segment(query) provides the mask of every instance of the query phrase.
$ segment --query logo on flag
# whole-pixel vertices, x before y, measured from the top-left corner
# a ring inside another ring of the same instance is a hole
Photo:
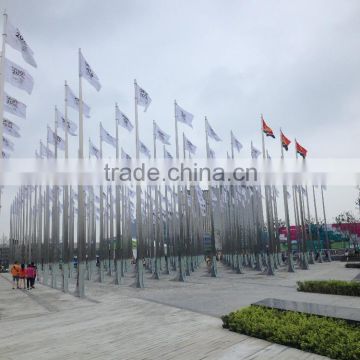
[[[206,125],[206,129],[208,136],[216,141],[221,141],[221,139],[215,132],[208,122],[206,122],[207,126]]]
[[[77,97],[75,95],[69,86],[67,84],[66,89],[66,101],[68,106],[79,112],[80,108],[80,99]],[[90,108],[84,101],[82,102],[83,106],[83,112],[85,117],[90,118]]]
[[[84,77],[98,92],[101,88],[101,85],[98,77],[91,67],[85,59],[80,50],[79,55],[79,72],[81,77]]]
[[[37,65],[33,57],[34,53],[30,47],[29,47],[19,29],[15,27],[8,21],[7,20],[5,31],[6,35],[5,40],[8,44],[16,50],[20,51],[24,60],[25,61],[29,64],[36,68],[38,66]]]
[[[6,111],[21,118],[26,118],[26,105],[16,99],[15,98],[10,96],[5,93],[4,96],[4,111]]]
[[[151,157],[151,154],[149,149],[140,141],[139,140],[140,152],[149,158]]]
[[[170,140],[170,135],[169,135],[160,129],[158,125],[155,122],[154,127],[155,138],[161,141],[163,144],[170,145],[169,138]]]
[[[133,130],[133,126],[131,122],[127,116],[119,110],[119,109],[116,105],[116,118],[118,125],[119,125],[126,129],[130,132]]]
[[[197,149],[197,148],[184,134],[184,144],[185,150],[189,151],[191,154],[195,154]]]
[[[146,111],[152,101],[148,93],[143,89],[136,84],[136,96],[137,104],[143,106],[144,108],[144,112]]]
[[[13,86],[26,91],[30,95],[33,89],[34,83],[32,76],[24,69],[18,65],[7,59],[5,59],[5,81],[6,81]]]
[[[20,137],[20,128],[14,123],[9,120],[4,118],[3,121],[3,125],[4,133],[5,133],[11,136],[18,138]]]

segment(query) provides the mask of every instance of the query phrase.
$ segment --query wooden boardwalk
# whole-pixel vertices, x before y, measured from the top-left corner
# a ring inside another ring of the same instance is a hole
[[[35,360],[76,359],[122,360],[127,359],[250,359],[255,360],[278,359],[321,359],[322,357],[231,332],[223,329],[219,318],[131,296],[137,293],[136,289],[123,292],[121,288],[111,287],[105,292],[103,284],[88,284],[88,291],[90,298],[81,300],[57,290],[37,284],[36,289],[29,291],[11,289],[8,275],[0,275],[0,360],[6,360],[37,359]]]

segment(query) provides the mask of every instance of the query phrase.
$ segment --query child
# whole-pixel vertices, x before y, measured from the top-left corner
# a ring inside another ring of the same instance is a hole
[[[16,260],[10,270],[13,277],[13,289],[15,289],[15,284],[16,282],[16,287],[19,288],[19,281],[20,267],[17,261]]]
[[[19,284],[19,288],[21,288],[21,284],[23,284],[23,289],[25,289],[25,264],[21,264],[21,266],[19,274],[19,280],[20,278]]]

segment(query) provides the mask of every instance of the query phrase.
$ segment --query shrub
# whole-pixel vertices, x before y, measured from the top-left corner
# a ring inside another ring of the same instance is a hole
[[[345,264],[345,267],[348,268],[360,268],[360,263],[349,263]]]
[[[277,343],[336,359],[345,360],[360,360],[360,327],[356,325],[351,325],[341,320],[289,311],[282,311],[254,305],[231,313],[222,317],[223,323],[223,327],[233,331]]]
[[[297,288],[298,291],[319,293],[328,294],[344,295],[353,296],[360,296],[360,282],[353,281],[349,281],[329,280],[323,281],[311,281],[297,282],[298,287]]]

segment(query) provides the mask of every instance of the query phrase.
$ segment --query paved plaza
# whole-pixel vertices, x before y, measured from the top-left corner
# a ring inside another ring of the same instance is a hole
[[[323,357],[235,333],[222,329],[221,315],[268,297],[345,306],[360,309],[360,303],[356,297],[301,293],[296,292],[296,281],[310,279],[335,279],[352,280],[360,272],[355,269],[345,269],[343,263],[334,262],[313,265],[310,271],[299,270],[291,274],[281,269],[273,278],[248,269],[245,274],[237,274],[220,265],[218,278],[208,277],[204,265],[189,277],[185,283],[171,281],[175,274],[154,281],[148,273],[145,289],[137,289],[131,286],[134,279],[131,272],[127,273],[124,284],[119,286],[112,285],[110,276],[106,278],[107,283],[86,282],[86,299],[79,299],[69,294],[38,284],[33,291],[11,290],[10,277],[6,274],[0,276],[0,360],[34,359],[218,359],[319,359]]]

